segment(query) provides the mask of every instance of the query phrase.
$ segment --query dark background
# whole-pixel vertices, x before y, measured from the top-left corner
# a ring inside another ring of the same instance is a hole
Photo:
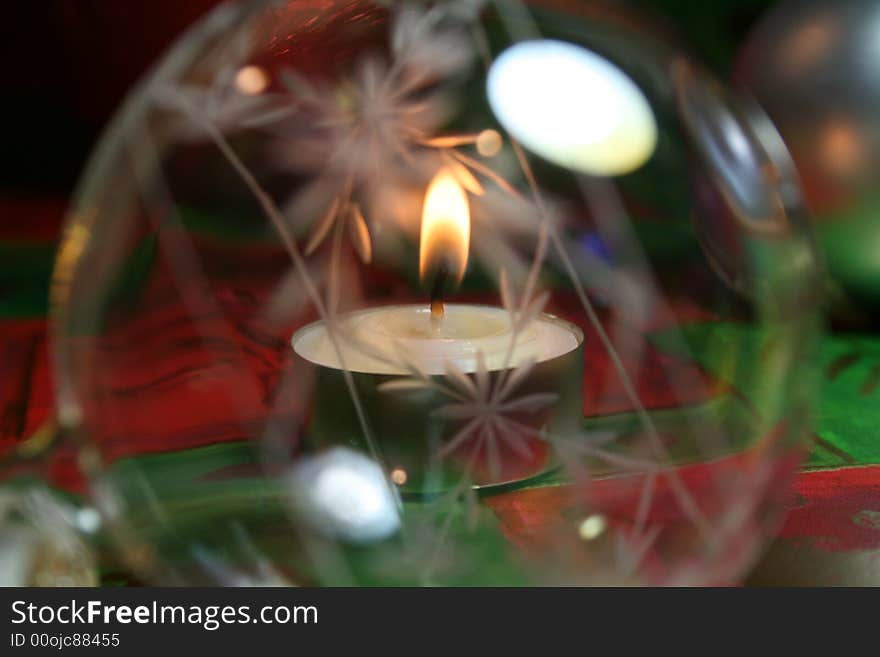
[[[0,39],[0,61],[5,63],[0,91],[0,104],[4,114],[3,157],[0,166],[0,227],[29,220],[21,210],[21,200],[54,199],[55,214],[70,194],[92,148],[104,126],[131,87],[185,28],[220,0],[35,0],[15,3],[5,9],[4,39]],[[737,46],[763,9],[772,3],[768,0],[636,0],[626,3],[653,14],[657,22],[679,32],[724,78]]]
[[[180,31],[215,4],[218,0],[42,0],[15,3],[5,19],[4,36],[0,41],[0,56],[5,64],[0,99],[4,114],[4,152],[0,172],[0,193],[4,196],[68,196],[96,139],[129,88],[146,72]],[[2,222],[27,220],[3,215]]]

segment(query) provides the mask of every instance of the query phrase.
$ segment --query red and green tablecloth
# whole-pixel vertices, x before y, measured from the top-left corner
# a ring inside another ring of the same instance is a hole
[[[801,585],[880,584],[880,335],[831,334],[824,338],[821,351],[825,387],[816,414],[814,447],[790,491],[788,515],[777,537],[748,579],[749,584],[796,584]],[[7,453],[25,438],[45,429],[53,414],[53,399],[47,352],[46,296],[64,204],[63,200],[0,200],[3,218],[0,224],[0,373],[0,452]],[[490,505],[501,521],[518,523],[506,529],[526,534],[552,522],[564,504],[565,486],[520,490],[493,498]],[[51,456],[46,473],[55,486],[80,494],[86,489],[69,449],[61,448]],[[656,334],[649,358],[675,358],[674,348],[664,343],[662,333]],[[684,326],[688,343],[698,345],[708,326],[703,320]],[[709,378],[718,373],[720,365],[707,358],[697,364]],[[712,332],[741,330],[736,325],[714,326]],[[642,394],[663,394],[647,384]]]

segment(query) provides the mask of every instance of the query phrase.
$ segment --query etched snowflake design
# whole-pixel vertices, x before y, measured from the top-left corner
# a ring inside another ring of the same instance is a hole
[[[421,190],[442,167],[451,171],[462,186],[473,195],[483,195],[487,189],[480,178],[490,180],[507,193],[514,193],[513,187],[491,167],[462,150],[476,143],[480,134],[437,134],[441,126],[447,123],[455,108],[445,84],[470,68],[474,53],[460,23],[449,24],[442,13],[410,8],[397,13],[391,27],[391,57],[388,61],[376,54],[364,56],[348,79],[331,86],[316,85],[291,70],[281,71],[280,80],[290,98],[289,107],[249,120],[249,126],[272,126],[278,139],[275,159],[282,168],[313,176],[313,180],[284,204],[284,213],[295,227],[304,224],[309,228],[304,253],[311,256],[337,228],[342,231],[347,224],[350,241],[363,262],[370,262],[373,242],[369,218],[392,216],[401,199],[412,190]]]
[[[425,378],[413,372],[414,376],[385,383],[381,386],[384,391],[424,389],[429,388],[441,393],[451,401],[432,410],[432,416],[440,419],[458,421],[463,423],[436,453],[437,459],[446,459],[466,445],[473,460],[481,450],[486,454],[490,476],[497,477],[501,471],[501,449],[506,448],[522,458],[530,458],[533,454],[526,437],[541,439],[542,435],[539,429],[522,421],[521,416],[533,416],[538,412],[552,407],[559,397],[554,393],[532,393],[516,396],[517,390],[528,377],[535,365],[533,360],[525,362],[515,369],[504,371],[492,378],[486,366],[482,353],[478,353],[476,370],[471,378],[453,363],[447,363],[445,382],[441,383]]]
[[[441,461],[465,449],[469,453],[467,468],[472,469],[475,460],[481,453],[485,454],[490,477],[497,478],[501,471],[501,455],[504,448],[524,460],[533,456],[528,439],[544,440],[544,436],[535,417],[551,408],[558,399],[558,394],[550,392],[532,392],[517,394],[532,373],[536,364],[535,358],[528,358],[514,367],[509,366],[517,338],[543,310],[550,295],[546,291],[532,299],[524,298],[521,309],[515,306],[505,271],[500,274],[503,300],[511,319],[511,340],[502,369],[490,373],[483,351],[476,352],[474,374],[467,374],[453,361],[444,362],[445,377],[429,377],[399,345],[396,351],[402,355],[398,366],[406,371],[407,375],[381,384],[379,389],[385,392],[434,391],[449,400],[434,409],[431,414],[434,418],[461,423],[435,455]]]
[[[425,6],[397,6],[389,24],[389,55],[366,51],[347,75],[333,82],[312,80],[288,67],[277,72],[277,86],[267,78],[259,92],[241,88],[238,77],[247,69],[258,69],[266,77],[271,72],[256,66],[241,67],[253,45],[248,30],[213,57],[218,64],[209,85],[193,83],[157,90],[156,98],[163,106],[181,111],[185,119],[177,125],[178,136],[188,139],[204,137],[206,125],[220,136],[240,130],[262,130],[271,137],[269,158],[276,169],[307,180],[278,209],[291,236],[302,236],[302,255],[312,256],[330,242],[329,256],[317,264],[332,273],[314,275],[325,280],[327,310],[333,316],[338,307],[343,269],[341,249],[346,238],[363,264],[373,261],[377,230],[383,230],[388,242],[396,241],[396,233],[416,235],[420,198],[428,182],[441,170],[448,170],[472,197],[473,228],[478,257],[492,270],[504,262],[516,280],[523,277],[530,258],[522,255],[533,246],[540,219],[538,209],[509,182],[506,175],[484,160],[499,153],[505,142],[499,133],[487,128],[470,133],[442,134],[441,129],[457,110],[456,82],[469,72],[475,58],[474,40],[467,31],[483,3],[479,0]],[[490,155],[480,152],[479,139],[488,135],[497,142]],[[274,294],[268,305],[283,304]]]

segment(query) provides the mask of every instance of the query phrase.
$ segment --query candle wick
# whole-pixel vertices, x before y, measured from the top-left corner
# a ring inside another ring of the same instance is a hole
[[[445,311],[445,305],[442,297],[449,275],[449,265],[444,259],[440,264],[436,273],[432,287],[430,297],[430,306],[432,323],[437,323],[443,318]]]
[[[432,321],[436,322],[439,321],[443,318],[445,311],[445,306],[444,302],[440,299],[435,299],[431,301],[430,308]]]

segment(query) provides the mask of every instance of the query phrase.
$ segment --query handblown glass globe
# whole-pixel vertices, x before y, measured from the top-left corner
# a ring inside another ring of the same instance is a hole
[[[705,584],[737,581],[773,530],[809,429],[817,316],[817,266],[786,152],[762,113],[723,88],[684,48],[645,19],[592,3],[302,1],[225,4],[185,34],[123,106],[84,176],[58,259],[53,295],[60,424],[79,441],[93,499],[123,560],[146,582],[170,583],[360,585]]]

